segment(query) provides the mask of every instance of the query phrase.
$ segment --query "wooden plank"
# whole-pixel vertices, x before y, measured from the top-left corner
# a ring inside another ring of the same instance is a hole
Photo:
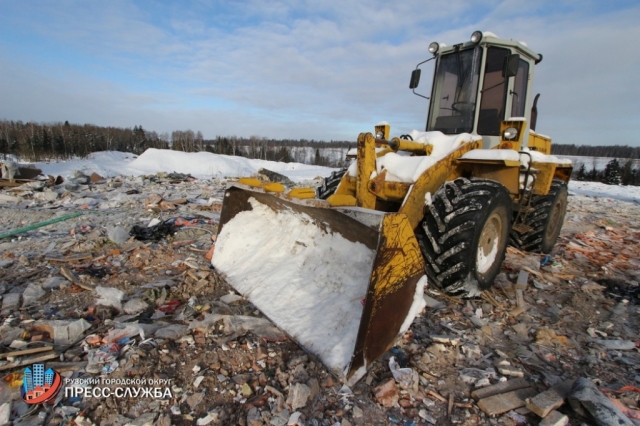
[[[489,415],[495,415],[500,414],[525,406],[525,400],[537,394],[536,390],[532,388],[526,388],[496,395],[482,399],[477,403],[479,408]]]
[[[474,390],[471,395],[477,401],[481,399],[487,398],[501,393],[508,392],[516,390],[525,388],[530,386],[529,382],[523,378],[516,378],[508,381],[499,383],[494,385]]]
[[[38,353],[43,352],[45,352],[53,349],[53,346],[42,346],[44,347],[40,347],[22,350],[15,351],[6,353],[2,353],[0,354],[0,358],[20,356]]]
[[[43,362],[52,359],[58,358],[59,354],[54,351],[50,351],[52,352],[48,352],[36,355],[21,358],[17,361],[0,366],[0,371],[10,370],[16,368],[29,365],[36,363]]]
[[[93,258],[93,255],[90,253],[85,253],[83,254],[75,254],[64,256],[54,254],[50,254],[45,257],[45,260],[53,262],[63,262],[67,263],[71,262],[75,262],[83,260],[88,260]]]

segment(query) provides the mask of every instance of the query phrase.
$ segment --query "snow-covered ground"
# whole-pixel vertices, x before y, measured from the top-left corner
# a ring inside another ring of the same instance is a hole
[[[332,168],[296,163],[285,163],[214,154],[205,152],[191,153],[169,150],[149,149],[139,156],[121,152],[100,152],[92,154],[86,159],[79,159],[62,162],[37,163],[36,167],[41,168],[46,174],[70,177],[79,170],[87,174],[95,172],[105,177],[120,175],[136,176],[164,172],[188,173],[198,178],[227,177],[231,178],[254,175],[261,167],[283,174],[296,182],[302,182],[319,177],[327,177],[336,168]],[[614,186],[591,182],[571,181],[569,186],[570,194],[602,198],[611,198],[629,202],[640,203],[640,187],[632,186]]]
[[[118,175],[135,176],[154,174],[160,172],[172,172],[190,174],[197,178],[229,177],[233,178],[253,175],[263,168],[282,174],[297,182],[314,179],[319,176],[327,176],[335,169],[298,163],[286,163],[215,154],[207,152],[189,153],[171,150],[149,149],[139,156],[129,153],[115,151],[94,153],[85,159],[78,159],[62,162],[35,163],[36,167],[42,169],[45,174],[67,177],[73,176],[74,171],[81,171],[87,174],[94,172],[104,177],[110,177]]]

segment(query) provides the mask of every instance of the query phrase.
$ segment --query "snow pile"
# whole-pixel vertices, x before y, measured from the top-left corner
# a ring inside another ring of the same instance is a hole
[[[471,141],[480,140],[481,136],[474,136],[468,133],[464,133],[457,135],[446,135],[438,131],[424,132],[413,130],[410,134],[414,141],[433,146],[431,155],[427,156],[407,156],[406,153],[389,153],[381,157],[376,159],[376,175],[386,170],[386,181],[413,183],[429,168],[460,146],[465,142]],[[349,168],[349,175],[353,177],[357,176],[357,162],[354,162]]]
[[[176,157],[177,151],[169,150],[154,150],[153,154],[146,158],[145,153],[139,157],[143,159],[135,162],[135,168],[130,165],[138,158],[135,154],[114,151],[93,153],[87,159],[77,159],[61,162],[49,162],[35,163],[36,167],[42,169],[43,173],[56,176],[73,177],[74,171],[82,171],[88,175],[94,172],[104,177],[111,177],[119,175],[137,176],[143,174],[154,174],[160,172],[173,172],[167,167]],[[207,178],[212,176],[200,176],[189,169],[202,169],[206,167],[212,168],[212,161],[229,172],[228,177],[242,177],[247,168],[241,167],[244,160],[251,170],[258,170],[262,167],[272,170],[277,171],[295,182],[300,182],[313,179],[319,176],[327,177],[337,169],[318,166],[312,166],[296,163],[280,163],[261,160],[243,159],[238,162],[236,157],[212,154],[203,156],[202,153],[190,153],[183,158],[189,166],[181,166],[194,176],[200,178]],[[625,201],[640,202],[640,187],[630,186],[611,186],[593,182],[578,182],[572,179],[568,187],[573,193],[595,197],[615,198]],[[602,170],[612,158],[602,157],[565,156],[578,167],[582,164]],[[486,155],[480,153],[498,150],[475,150],[466,155]],[[640,160],[633,160],[635,168]],[[350,175],[355,177],[355,168]],[[419,157],[404,157],[408,158],[421,158]]]
[[[228,282],[255,305],[268,317],[309,351],[315,354],[337,375],[341,375],[349,365],[354,348],[363,309],[362,301],[366,296],[375,252],[362,244],[349,241],[340,235],[317,226],[309,216],[288,210],[275,211],[254,199],[249,198],[253,210],[241,212],[231,221],[226,223],[218,237],[212,265],[227,276]]]
[[[227,177],[234,178],[250,176],[256,173],[262,168],[277,172],[296,182],[313,179],[319,176],[325,177],[337,169],[296,163],[286,163],[215,154],[207,152],[200,152],[188,153],[180,151],[155,149],[151,148],[139,156],[129,153],[112,151],[91,153],[86,159],[78,159],[57,163],[36,163],[36,167],[42,169],[43,173],[56,176],[73,177],[74,171],[81,171],[88,175],[94,172],[104,177],[112,177],[118,175],[136,176],[154,174],[161,172],[174,172],[188,174],[198,178]]]

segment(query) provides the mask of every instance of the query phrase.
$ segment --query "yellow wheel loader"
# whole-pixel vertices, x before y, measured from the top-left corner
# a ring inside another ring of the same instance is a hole
[[[281,184],[263,182],[254,178],[243,178],[227,187],[222,209],[218,237],[212,264],[229,283],[310,353],[317,355],[332,373],[351,384],[362,377],[371,363],[387,351],[424,307],[423,289],[429,283],[452,295],[471,297],[490,287],[500,269],[508,242],[522,249],[546,253],[552,249],[560,231],[567,206],[567,186],[572,170],[571,162],[550,155],[551,139],[535,132],[538,95],[532,100],[533,69],[543,58],[522,43],[476,31],[468,42],[447,46],[433,42],[429,47],[435,67],[425,131],[415,131],[391,138],[388,123],[376,124],[374,133],[359,134],[351,167],[331,175],[320,189],[297,188],[287,192]],[[421,62],[412,73],[410,87],[415,93],[419,83]]]

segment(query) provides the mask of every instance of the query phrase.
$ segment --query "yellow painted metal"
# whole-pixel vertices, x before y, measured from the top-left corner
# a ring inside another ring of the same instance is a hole
[[[379,158],[391,152],[394,152],[394,150],[387,145],[380,146],[383,148],[383,149],[376,152],[376,158]]]
[[[523,142],[524,129],[526,129],[526,120],[505,120],[501,122],[500,131],[501,141],[498,146],[502,148],[508,147],[517,151],[521,150],[522,140]],[[505,130],[510,127],[515,127],[518,131],[517,138],[513,140],[508,140],[501,138]]]
[[[558,164],[557,166],[556,164],[556,169],[554,175],[554,179],[558,179],[564,181],[562,182],[568,183],[571,177],[573,169],[573,165],[565,164]]]
[[[395,149],[400,151],[404,151],[425,155],[427,152],[427,147],[429,147],[431,151],[434,148],[430,145],[426,145],[422,143],[396,138],[393,138],[392,141],[395,145]]]
[[[256,178],[239,178],[238,183],[249,186],[254,187],[263,187],[263,182]]]
[[[411,185],[407,183],[395,182],[386,181],[386,170],[384,170],[374,178],[369,181],[369,190],[377,196],[377,197],[386,201],[401,202],[405,197]]]
[[[459,175],[455,170],[455,161],[467,152],[478,147],[479,145],[478,141],[472,141],[463,144],[449,155],[440,160],[434,165],[425,171],[415,182],[412,189],[405,199],[403,204],[399,212],[406,214],[413,230],[416,228],[423,218],[423,211],[426,192],[434,193],[443,185],[445,181],[450,180],[451,175]]]
[[[264,190],[268,192],[271,192],[280,193],[284,192],[285,188],[281,183],[274,182],[272,183],[267,183],[263,185]]]
[[[424,260],[413,230],[406,216],[402,214],[389,214],[384,216],[381,229],[381,240],[385,242],[378,247],[378,259],[374,263],[371,281],[373,285],[373,295],[374,301],[378,301],[382,298],[394,292],[410,277],[424,273]]]
[[[533,193],[537,195],[547,195],[551,186],[552,181],[554,177],[556,168],[556,163],[546,162],[537,162],[533,161],[531,165],[532,168],[538,170],[539,172],[536,176],[535,183],[533,189]]]
[[[314,189],[312,188],[295,188],[290,191],[286,194],[288,195],[295,198],[302,199],[311,199],[316,197],[316,193]]]
[[[527,146],[531,150],[540,152],[549,155],[551,154],[551,139],[545,136],[530,132]]]
[[[371,276],[352,360],[347,376],[349,377],[388,351],[396,341],[399,331],[416,296],[416,287],[425,270],[424,260],[411,224],[405,214],[389,213],[384,216],[379,227],[378,242]]]
[[[510,167],[519,167],[521,163],[519,161],[504,159],[489,159],[485,160],[473,159],[459,159],[457,162],[467,164],[477,164],[496,165]]]
[[[381,125],[376,125],[374,128],[374,134],[377,135],[379,131],[383,133],[383,139],[388,140],[390,135],[390,125],[386,124],[379,124]]]
[[[376,167],[375,142],[375,137],[370,133],[361,133],[358,138],[357,148],[358,152],[356,184],[356,206],[364,208],[375,209],[376,195],[369,191],[369,182],[372,172],[374,172]]]
[[[470,165],[471,175],[475,177],[493,180],[498,182],[505,186],[511,194],[515,196],[519,195],[519,178],[520,174],[518,162],[515,167],[506,167],[501,163],[496,164],[484,163],[475,163]]]
[[[353,195],[339,194],[335,194],[334,194],[327,198],[327,202],[333,207],[346,206],[356,206],[356,199]]]

